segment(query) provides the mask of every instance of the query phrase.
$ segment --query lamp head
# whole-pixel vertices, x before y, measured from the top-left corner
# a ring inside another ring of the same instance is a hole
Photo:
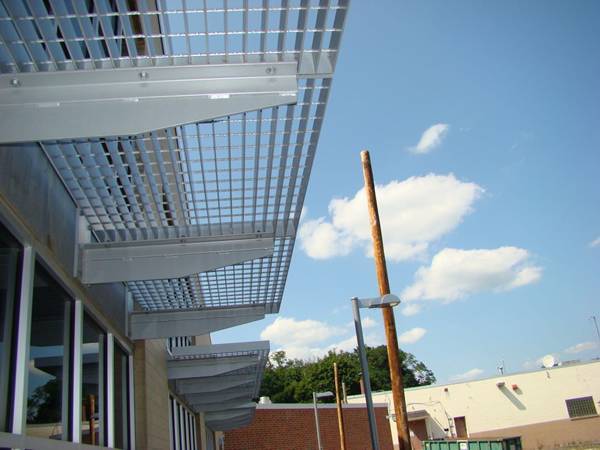
[[[317,399],[332,398],[334,397],[334,394],[330,391],[326,391],[324,392],[317,392],[316,391],[315,396]]]
[[[379,297],[372,298],[356,299],[358,303],[360,308],[380,308],[388,306],[390,307],[394,307],[401,303],[399,297],[393,294],[386,294],[386,295]]]

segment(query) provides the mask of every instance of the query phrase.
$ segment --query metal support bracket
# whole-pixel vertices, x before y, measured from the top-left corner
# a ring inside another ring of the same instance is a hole
[[[134,312],[130,314],[130,339],[152,339],[182,336],[198,336],[265,318],[265,306],[254,306],[246,307],[222,309],[181,310],[152,312]]]
[[[230,357],[206,359],[202,360],[195,359],[187,360],[171,360],[167,362],[168,376],[169,380],[173,380],[185,378],[199,378],[223,375],[234,371],[258,365],[258,359],[254,356],[239,356],[237,357]]]
[[[214,411],[208,412],[205,416],[205,421],[218,421],[233,420],[241,416],[245,416],[254,412],[257,404],[253,403],[254,404],[247,404],[240,408],[230,409],[224,408],[220,411]]]
[[[81,245],[81,281],[86,284],[91,284],[178,278],[204,272],[254,259],[273,255],[274,241],[272,237],[259,237],[250,236],[234,236],[221,240],[195,238],[91,244]]]
[[[250,399],[247,398],[247,396],[242,396],[235,399],[223,401],[219,401],[212,403],[207,403],[203,402],[199,403],[191,403],[192,408],[197,412],[207,412],[229,410],[245,409],[250,408],[256,405],[255,403],[251,403]]]
[[[182,379],[175,381],[176,391],[183,395],[194,394],[198,393],[211,394],[218,393],[227,389],[233,389],[250,385],[253,389],[256,378],[253,374],[245,375],[229,375],[225,377],[220,376],[211,378]]]
[[[185,399],[188,404],[193,405],[210,404],[231,401],[242,398],[245,399],[252,399],[254,392],[254,386],[247,386],[249,385],[235,388],[212,393],[197,393],[185,395]]]
[[[198,65],[23,73],[0,75],[0,143],[50,140],[124,135],[133,135],[188,123],[208,121],[228,115],[276,106],[296,103],[298,90],[296,61],[213,65]]]

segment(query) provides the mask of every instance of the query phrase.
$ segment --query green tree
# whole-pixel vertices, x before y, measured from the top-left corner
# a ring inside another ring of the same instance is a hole
[[[28,406],[27,415],[29,423],[52,423],[61,421],[61,381],[56,379],[52,379],[45,384],[36,388],[28,399]]]
[[[274,352],[267,364],[261,389],[260,395],[269,396],[274,403],[304,403],[312,401],[312,391],[334,391],[333,362],[337,363],[341,381],[345,383],[349,395],[360,393],[361,369],[357,349],[352,352],[337,351],[330,351],[323,357],[313,361],[305,361],[297,359],[288,359],[283,351]],[[372,389],[378,391],[391,389],[386,345],[372,348],[367,347],[367,356]],[[430,384],[435,382],[435,377],[432,371],[422,362],[417,360],[414,355],[401,351],[403,379],[404,387],[411,387]]]

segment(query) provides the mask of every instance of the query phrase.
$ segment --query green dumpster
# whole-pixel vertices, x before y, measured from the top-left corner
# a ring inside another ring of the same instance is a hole
[[[425,450],[522,450],[520,437],[511,437],[509,438],[468,439],[440,440],[429,440],[423,441],[424,447]]]

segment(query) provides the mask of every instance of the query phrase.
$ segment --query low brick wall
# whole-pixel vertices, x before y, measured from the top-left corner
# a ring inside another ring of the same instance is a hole
[[[254,420],[249,426],[225,433],[225,450],[318,450],[314,414],[312,404],[273,404],[258,406]],[[371,448],[367,411],[365,405],[359,404],[350,404],[343,407],[347,450],[365,450]],[[319,423],[322,446],[324,450],[340,450],[340,443],[337,416],[335,405],[329,404],[319,404]],[[377,404],[375,409],[380,445],[381,450],[393,450],[391,435],[387,414],[387,404]]]

